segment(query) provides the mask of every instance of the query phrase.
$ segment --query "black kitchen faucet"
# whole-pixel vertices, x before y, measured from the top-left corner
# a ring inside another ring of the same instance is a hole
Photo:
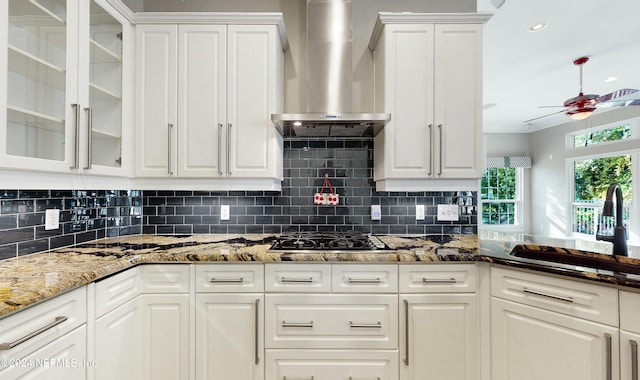
[[[596,239],[606,241],[613,243],[613,247],[612,254],[620,256],[628,256],[628,253],[626,239],[626,230],[623,223],[623,198],[622,191],[619,184],[615,183],[608,186],[603,209],[603,216],[613,216],[613,203],[612,199],[615,192],[616,204],[616,210],[615,214],[616,218],[616,223],[613,236],[599,234],[600,227],[598,225],[598,233],[596,233]]]

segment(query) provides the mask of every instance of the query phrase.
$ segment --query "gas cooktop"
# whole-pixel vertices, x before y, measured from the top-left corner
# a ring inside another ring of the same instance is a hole
[[[353,251],[362,253],[367,252],[390,250],[390,248],[374,235],[358,232],[295,232],[283,234],[277,237],[270,251],[287,252],[349,252]]]

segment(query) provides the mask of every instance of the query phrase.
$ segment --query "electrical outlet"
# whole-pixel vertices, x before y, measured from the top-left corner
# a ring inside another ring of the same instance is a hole
[[[424,205],[416,205],[416,220],[425,220],[425,209]]]
[[[437,221],[459,221],[459,205],[437,205]]]
[[[45,212],[45,230],[51,230],[58,229],[59,227],[59,220],[60,210],[58,209],[47,209]]]
[[[221,205],[221,214],[220,219],[223,220],[229,220],[230,216],[230,212],[229,205]]]
[[[381,206],[379,205],[372,205],[371,208],[371,220],[381,220]]]

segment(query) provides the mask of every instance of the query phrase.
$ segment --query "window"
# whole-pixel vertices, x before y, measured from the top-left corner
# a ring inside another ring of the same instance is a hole
[[[482,224],[494,226],[521,226],[522,203],[520,198],[523,173],[523,167],[493,167],[487,169],[481,180],[481,194]]]
[[[615,225],[615,219],[611,217],[603,217],[601,213],[608,186],[612,183],[618,183],[622,189],[624,204],[623,222],[629,227],[629,211],[632,200],[633,189],[632,184],[632,154],[616,155],[578,160],[574,161],[573,169],[574,173],[573,232],[591,235],[595,235],[600,227],[600,234],[612,234],[612,229]]]
[[[579,133],[572,136],[573,140],[573,147],[577,148],[604,143],[628,139],[632,139],[631,124],[626,124],[624,125],[602,129]]]

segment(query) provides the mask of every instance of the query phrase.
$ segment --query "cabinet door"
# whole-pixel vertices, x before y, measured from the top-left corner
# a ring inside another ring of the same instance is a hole
[[[270,115],[282,107],[282,66],[283,54],[275,26],[229,25],[228,30],[228,53],[227,112],[228,144],[229,148],[227,176],[242,178],[282,178],[282,137],[277,133],[270,119]]]
[[[196,299],[196,359],[196,379],[201,380],[217,379],[234,380],[260,380],[264,378],[263,350],[264,346],[263,338],[264,324],[263,320],[264,308],[264,294],[197,294]]]
[[[433,176],[432,149],[435,127],[433,123],[434,63],[434,26],[430,24],[404,25],[390,25],[385,26],[384,36],[375,52],[376,78],[376,112],[391,112],[392,119],[375,139],[375,180],[386,178],[427,178]]]
[[[492,380],[536,380],[543,379],[584,380],[619,379],[619,341],[617,328],[508,301],[492,298],[491,303],[491,340]]]
[[[82,380],[87,378],[86,373],[87,367],[96,364],[87,362],[87,352],[86,348],[87,334],[86,326],[84,324],[71,332],[38,349],[27,356],[23,358],[14,358],[19,365],[12,366],[0,371],[0,378],[5,379],[13,379],[36,380],[40,379],[63,380]]]
[[[178,113],[179,117],[178,130],[178,176],[183,177],[216,177],[227,176],[225,163],[227,155],[226,98],[226,25],[180,25],[178,30],[179,38]]]
[[[185,380],[189,378],[189,294],[146,294],[141,296],[142,318],[142,340],[143,348],[142,353],[143,375],[140,379],[159,380]]]
[[[177,154],[176,124],[177,116],[176,96],[177,92],[177,25],[137,25],[136,30],[137,35],[136,52],[136,79],[137,83],[136,104],[136,149],[136,172],[139,177],[175,177],[177,172],[176,168]]]
[[[435,90],[433,98],[435,114],[434,119],[435,136],[434,143],[434,169],[436,178],[481,178],[483,164],[482,141],[482,25],[452,24],[454,25],[435,25]]]
[[[458,380],[466,380],[479,379],[480,374],[479,367],[479,314],[476,294],[459,294],[400,295],[400,308],[401,312],[400,323],[400,379],[405,380],[437,379]]]
[[[79,93],[84,115],[81,138],[81,169],[93,173],[115,174],[122,165],[123,131],[123,39],[128,36],[128,31],[118,19],[95,1],[81,3],[81,20],[88,25],[81,24],[80,47],[80,84]]]
[[[638,372],[638,362],[639,358],[638,351],[638,344],[640,344],[640,334],[633,333],[622,330],[620,332],[620,364],[621,374],[620,379],[625,380],[637,380],[640,375]]]
[[[95,321],[95,360],[97,364],[95,371],[95,380],[128,379],[142,379],[143,370],[142,357],[144,351],[142,345],[142,311],[139,301],[139,296],[106,314]]]
[[[78,2],[74,0],[64,1],[37,1],[12,0],[3,2],[0,6],[0,25],[2,29],[0,40],[0,71],[3,75],[0,84],[0,152],[2,167],[68,172],[71,167],[77,167],[75,147],[77,140],[75,132],[80,110],[77,106],[77,76],[71,74],[77,72],[77,22]]]

